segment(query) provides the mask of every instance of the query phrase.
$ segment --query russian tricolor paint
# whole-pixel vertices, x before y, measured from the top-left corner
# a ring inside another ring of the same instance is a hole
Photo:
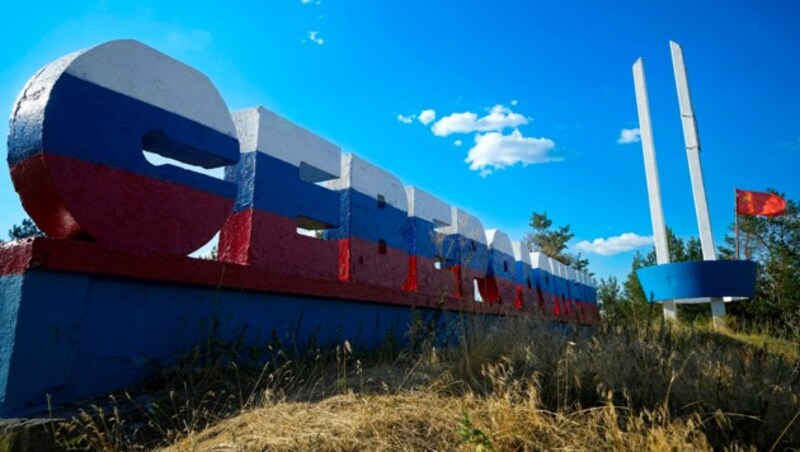
[[[236,163],[239,158],[238,139],[228,109],[213,84],[200,72],[135,41],[112,41],[59,59],[45,67],[28,82],[16,103],[10,124],[8,160],[14,184],[26,210],[43,231],[54,238],[90,238],[110,247],[180,254],[192,252],[212,238],[229,214],[236,192],[234,184],[166,165],[154,166],[147,162],[142,151],[147,150],[187,163],[212,168]]]
[[[11,118],[8,160],[14,185],[28,214],[50,238],[4,244],[0,251],[0,416],[18,415],[41,409],[49,393],[58,403],[132,384],[144,378],[153,364],[168,361],[205,338],[211,319],[225,319],[215,334],[232,339],[243,330],[247,343],[257,344],[276,334],[288,342],[359,340],[367,347],[376,346],[389,334],[401,335],[411,318],[411,306],[427,314],[443,311],[449,315],[518,315],[536,311],[554,315],[555,320],[592,324],[597,316],[595,288],[588,277],[528,248],[497,229],[486,230],[478,218],[418,188],[404,186],[396,176],[259,106],[231,114],[217,90],[203,74],[137,41],[112,41],[66,56],[46,66],[29,81],[17,101]],[[224,181],[167,164],[156,166],[145,159],[143,150],[203,168],[224,168]],[[218,260],[206,261],[185,257],[211,239],[220,231]]]

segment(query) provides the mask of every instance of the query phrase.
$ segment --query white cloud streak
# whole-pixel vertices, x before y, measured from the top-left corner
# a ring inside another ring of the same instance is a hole
[[[426,126],[432,122],[436,119],[436,112],[431,109],[426,109],[419,114],[418,119],[422,124]]]
[[[623,128],[620,132],[620,134],[617,140],[617,144],[628,144],[635,143],[641,141],[641,136],[639,128],[627,129]]]
[[[397,114],[397,120],[402,123],[407,124],[408,124],[412,123],[415,117],[414,115],[405,116],[401,114]]]
[[[325,42],[325,40],[319,36],[319,32],[317,31],[308,31],[308,40],[314,43],[319,45],[323,45]]]
[[[524,137],[518,129],[514,129],[508,136],[498,132],[493,132],[475,135],[475,144],[469,151],[465,162],[470,164],[470,170],[480,171],[480,177],[485,177],[500,169],[520,163],[524,166],[534,164],[560,160],[561,159],[550,154],[556,144],[552,140],[545,138]]]
[[[575,249],[588,253],[592,253],[604,256],[612,256],[621,253],[633,250],[640,247],[653,244],[653,236],[640,236],[631,232],[607,238],[597,238],[590,242],[585,240],[580,242],[575,245]]]
[[[490,109],[489,114],[479,118],[477,114],[472,112],[468,112],[454,113],[442,118],[434,123],[431,130],[437,136],[444,137],[456,133],[487,132],[499,132],[507,128],[511,128],[528,123],[528,118],[512,111],[502,105],[496,105]]]

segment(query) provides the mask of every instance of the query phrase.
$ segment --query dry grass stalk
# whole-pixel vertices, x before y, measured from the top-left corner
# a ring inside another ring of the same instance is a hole
[[[155,403],[163,412],[145,415],[150,433],[107,431],[93,426],[138,426],[135,419],[106,423],[77,418],[71,425],[84,436],[76,445],[121,444],[125,448],[169,447],[174,450],[566,450],[649,450],[768,449],[773,443],[780,447],[800,444],[800,425],[791,421],[800,408],[800,362],[738,340],[734,336],[669,326],[640,329],[625,325],[604,325],[593,330],[563,328],[525,318],[495,322],[473,321],[461,323],[459,344],[445,347],[435,328],[422,340],[413,340],[412,348],[369,354],[344,344],[328,351],[317,350],[308,357],[273,357],[266,368],[243,371],[229,363],[178,371],[162,391],[164,395],[143,408],[139,398],[131,397],[141,413]],[[118,418],[132,411],[113,411]]]

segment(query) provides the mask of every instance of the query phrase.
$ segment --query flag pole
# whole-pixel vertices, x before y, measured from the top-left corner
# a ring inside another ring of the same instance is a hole
[[[734,205],[735,227],[736,253],[736,259],[739,260],[740,258],[740,251],[739,228],[739,224],[738,205],[737,190],[734,186]]]

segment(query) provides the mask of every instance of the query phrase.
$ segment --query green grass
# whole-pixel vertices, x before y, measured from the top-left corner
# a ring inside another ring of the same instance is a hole
[[[755,333],[735,332],[729,329],[721,329],[720,334],[752,346],[765,349],[769,353],[782,355],[786,358],[794,362],[800,361],[800,342],[773,336],[768,333]]]

